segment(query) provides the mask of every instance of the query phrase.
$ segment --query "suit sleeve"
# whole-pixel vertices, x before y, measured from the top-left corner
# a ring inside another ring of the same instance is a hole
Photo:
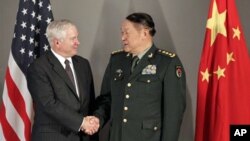
[[[163,122],[162,141],[177,141],[179,136],[180,129],[186,105],[186,82],[185,73],[182,65],[178,57],[174,57],[176,58],[173,58],[169,65],[164,78],[164,84],[163,105]],[[178,74],[177,75],[178,72],[182,72]]]
[[[93,112],[95,104],[95,95],[94,84],[92,71],[90,65],[88,61],[87,64],[88,68],[88,72],[90,79],[89,78],[90,82],[89,84],[90,84],[89,88],[90,86],[90,96],[89,111],[89,115],[93,114]]]
[[[102,126],[104,126],[106,122],[107,122],[110,117],[111,103],[111,83],[110,79],[111,75],[111,61],[110,61],[107,67],[104,75],[102,84],[101,88],[101,92],[100,96],[97,97],[96,102],[96,107],[94,113],[94,115],[98,117],[100,120],[101,127]]]
[[[83,116],[71,109],[66,105],[64,103],[57,99],[55,94],[51,83],[45,71],[38,64],[34,65],[33,63],[28,69],[27,77],[28,87],[29,90],[35,103],[35,107],[45,113],[60,124],[73,131],[78,132],[78,131],[83,119]]]

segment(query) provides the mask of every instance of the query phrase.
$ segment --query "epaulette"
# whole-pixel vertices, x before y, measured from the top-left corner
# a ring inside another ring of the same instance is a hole
[[[176,55],[177,54],[173,53],[163,50],[159,49],[158,52],[161,54],[172,58],[176,56]]]
[[[110,54],[112,55],[116,55],[115,54],[123,52],[123,50],[121,49],[119,50],[114,51]]]

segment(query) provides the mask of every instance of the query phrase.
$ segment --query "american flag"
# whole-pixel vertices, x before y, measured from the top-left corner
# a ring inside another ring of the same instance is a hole
[[[16,19],[14,35],[13,36],[12,45],[7,66],[4,86],[3,95],[3,100],[2,104],[0,108],[0,141],[29,141],[31,133],[31,127],[33,119],[33,104],[32,99],[27,87],[26,76],[27,69],[30,63],[32,62],[50,48],[45,34],[47,26],[53,19],[50,2],[49,0],[20,0]]]

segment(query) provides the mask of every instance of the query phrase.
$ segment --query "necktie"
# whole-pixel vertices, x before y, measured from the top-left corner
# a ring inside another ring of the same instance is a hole
[[[73,73],[69,63],[70,63],[69,60],[66,59],[64,63],[65,63],[66,67],[65,66],[65,70],[73,84],[73,85],[76,90],[75,83]]]
[[[132,59],[131,72],[133,72],[137,65],[139,60],[139,57],[138,56],[134,56]]]

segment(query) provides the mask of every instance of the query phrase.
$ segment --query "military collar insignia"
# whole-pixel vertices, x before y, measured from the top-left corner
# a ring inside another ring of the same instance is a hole
[[[153,57],[153,53],[150,53],[148,56],[148,58],[152,58]]]
[[[182,67],[180,66],[176,66],[176,76],[179,78],[183,77],[182,76]]]
[[[156,74],[157,69],[156,65],[151,64],[149,65],[148,65],[143,69],[141,74],[144,75]]]

